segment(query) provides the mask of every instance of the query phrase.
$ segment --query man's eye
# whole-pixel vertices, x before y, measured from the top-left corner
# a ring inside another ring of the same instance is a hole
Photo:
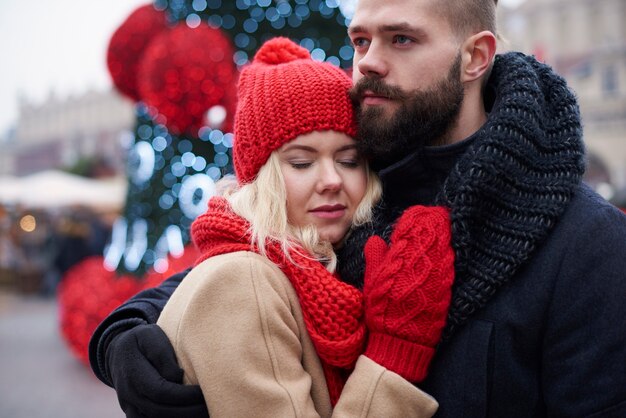
[[[362,48],[367,47],[368,44],[369,46],[369,42],[367,39],[363,38],[354,38],[352,41],[352,43],[355,48]]]
[[[393,37],[393,42],[402,45],[406,45],[412,42],[412,38],[411,40],[409,37],[402,35],[397,35]]]

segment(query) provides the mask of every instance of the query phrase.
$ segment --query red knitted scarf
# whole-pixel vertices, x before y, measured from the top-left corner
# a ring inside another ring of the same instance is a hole
[[[290,252],[291,262],[286,256],[280,244],[269,241],[266,245],[267,257],[280,268],[290,281],[298,296],[307,330],[322,362],[332,404],[336,404],[348,374],[353,367],[359,355],[363,352],[366,335],[363,309],[362,294],[359,290],[339,280],[319,262],[309,257],[304,249]],[[213,197],[209,202],[207,212],[197,218],[192,225],[192,235],[194,242],[202,253],[202,257],[199,262],[216,255],[239,251],[259,252],[250,243],[249,222],[232,212],[227,201],[220,197]]]

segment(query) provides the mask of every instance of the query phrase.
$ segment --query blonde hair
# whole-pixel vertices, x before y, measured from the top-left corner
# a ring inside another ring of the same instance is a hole
[[[281,245],[283,251],[290,261],[289,253],[299,247],[303,248],[314,255],[315,259],[323,263],[329,271],[333,272],[336,267],[336,256],[331,243],[320,240],[318,232],[313,225],[300,227],[289,224],[287,213],[287,194],[277,152],[273,151],[267,162],[262,166],[253,182],[239,186],[233,176],[218,181],[218,189],[228,201],[233,211],[250,223],[251,243],[256,246],[261,254],[266,255],[266,242],[275,242]],[[372,220],[372,209],[381,197],[382,189],[380,181],[376,175],[366,165],[367,181],[366,192],[355,212],[351,227],[362,225]]]

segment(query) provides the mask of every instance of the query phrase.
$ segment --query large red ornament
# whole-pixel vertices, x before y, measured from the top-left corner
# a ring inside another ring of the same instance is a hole
[[[104,260],[102,256],[91,257],[84,260],[70,269],[64,276],[58,290],[58,298],[61,334],[73,354],[83,363],[88,365],[88,346],[91,336],[97,327],[112,311],[141,290],[159,285],[163,280],[175,273],[180,272],[193,265],[197,259],[199,254],[193,246],[189,246],[180,258],[168,257],[169,267],[165,273],[159,273],[153,272],[148,274],[141,280],[132,276],[119,276],[114,272],[107,271],[104,267]]]
[[[161,32],[167,29],[166,14],[162,11],[158,11],[150,4],[149,4],[138,8],[134,11],[128,17],[114,33],[110,40],[107,53],[107,66],[115,87],[123,94],[135,101],[140,100],[137,85],[137,75],[138,63],[150,41]]]
[[[156,109],[170,131],[175,134],[186,134],[197,136],[199,128],[208,125],[207,112],[214,106],[219,105],[225,107],[227,116],[224,125],[217,127],[225,131],[230,131],[236,102],[236,84],[237,71],[233,59],[234,50],[229,40],[220,30],[205,26],[192,28],[182,23],[169,30],[158,35],[150,44],[144,53],[139,65],[138,76],[139,90],[141,98],[146,104]]]

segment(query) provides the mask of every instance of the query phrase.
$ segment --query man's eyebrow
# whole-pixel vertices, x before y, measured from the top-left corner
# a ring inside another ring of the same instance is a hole
[[[413,26],[406,22],[401,22],[399,23],[382,25],[379,29],[383,32],[393,32],[398,31],[413,32],[417,32],[420,30],[414,26]]]
[[[359,25],[355,26],[349,26],[347,30],[348,34],[360,32],[365,32],[365,30],[363,26]]]
[[[402,22],[398,23],[381,25],[378,29],[382,32],[403,32],[422,33],[422,30],[412,25],[407,22]],[[348,26],[348,34],[365,32],[369,32],[364,26],[360,25],[353,26]]]

